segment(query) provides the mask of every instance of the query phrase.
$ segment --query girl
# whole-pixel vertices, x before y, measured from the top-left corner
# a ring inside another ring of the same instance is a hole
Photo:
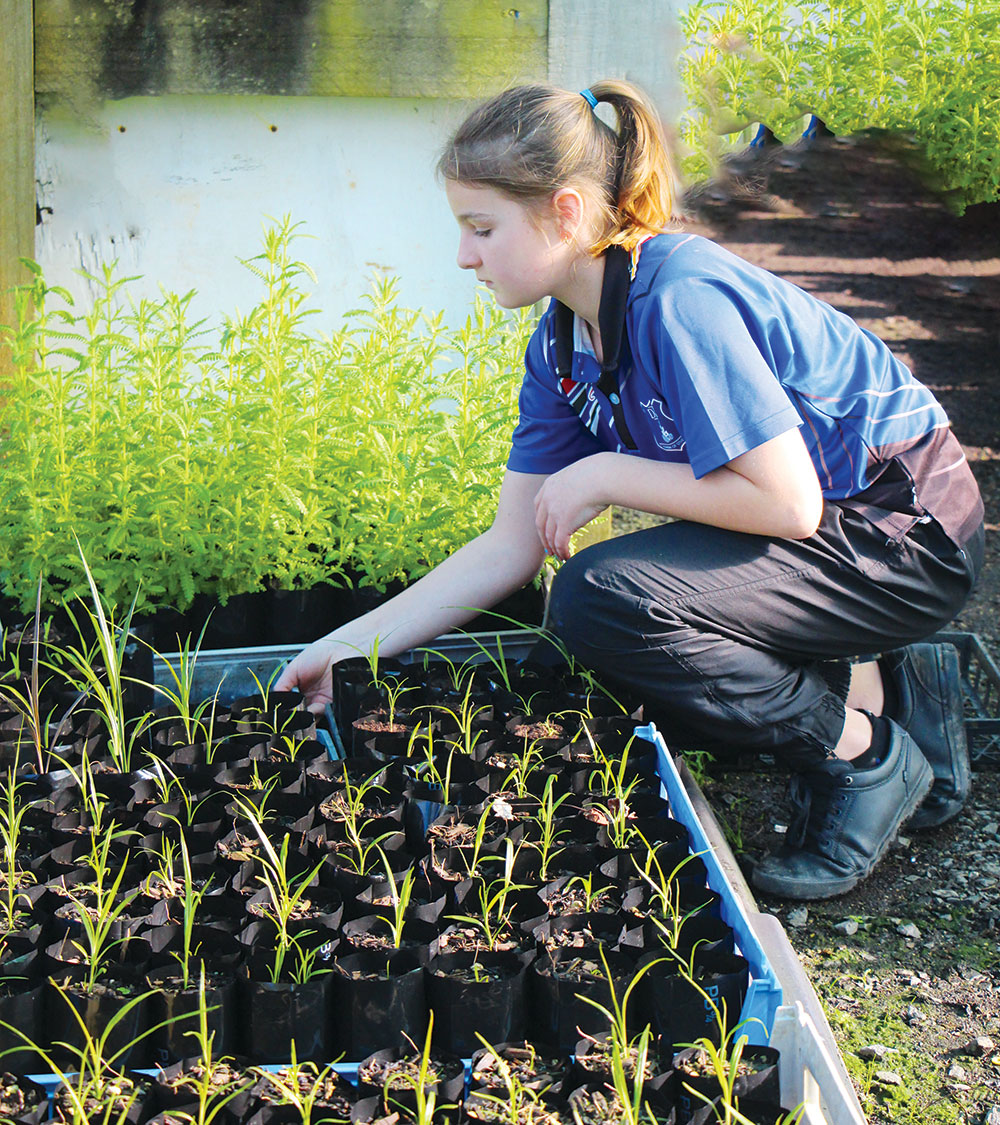
[[[764,891],[807,900],[844,893],[867,875],[908,817],[925,826],[943,823],[960,810],[970,784],[955,652],[945,645],[913,644],[948,622],[967,598],[982,559],[983,509],[973,477],[940,405],[883,344],[831,307],[700,237],[669,230],[672,175],[656,114],[637,89],[608,80],[578,94],[543,86],[512,88],[479,107],[458,129],[439,162],[449,204],[460,227],[458,261],[510,309],[552,298],[527,349],[519,418],[493,525],[402,594],[314,643],[289,664],[277,687],[302,689],[314,711],[331,698],[331,664],[379,642],[383,655],[405,651],[469,620],[473,606],[489,607],[533,578],[547,555],[568,559],[570,536],[610,503],[674,518],[672,522],[598,545],[565,562],[550,592],[549,624],[573,654],[611,683],[628,685],[650,704],[671,746],[768,750],[793,769],[797,816],[784,848],[758,865],[753,880]],[[613,108],[613,129],[594,112],[601,102]]]

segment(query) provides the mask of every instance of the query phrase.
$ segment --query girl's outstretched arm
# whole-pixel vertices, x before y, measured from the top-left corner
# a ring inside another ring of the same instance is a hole
[[[789,430],[697,480],[688,464],[661,462],[611,452],[599,453],[571,464],[548,478],[536,494],[535,504],[537,532],[548,554],[567,559],[570,536],[610,503],[743,532],[783,538],[806,538],[816,530],[822,513],[822,493],[811,458],[798,429]]]
[[[311,711],[319,713],[332,698],[331,664],[348,657],[369,653],[377,637],[380,655],[392,656],[425,643],[473,618],[480,609],[487,609],[527,583],[538,573],[545,556],[535,524],[534,499],[546,476],[508,472],[502,484],[496,517],[488,530],[455,552],[420,580],[374,610],[339,627],[298,654],[285,669],[276,684],[277,690],[301,690]]]

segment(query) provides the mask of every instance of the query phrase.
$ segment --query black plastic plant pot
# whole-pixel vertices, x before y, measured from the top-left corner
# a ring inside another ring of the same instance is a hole
[[[8,1055],[4,1060],[4,1073],[0,1075],[0,1120],[7,1125],[37,1125],[49,1119],[49,1096],[46,1088],[25,1075],[17,1075],[9,1072],[14,1069]]]
[[[357,1080],[359,1099],[375,1096],[381,1097],[388,1114],[401,1109],[404,1117],[415,1109],[417,1102],[417,1073],[421,1065],[421,1054],[409,1046],[377,1050],[359,1063]],[[465,1068],[461,1058],[451,1053],[433,1048],[429,1058],[429,1079],[424,1086],[425,1094],[434,1091],[438,1107],[461,1104],[465,1086]]]
[[[46,1018],[45,999],[48,990],[47,982],[33,978],[33,974],[20,979],[15,976],[0,978],[0,1050],[3,1054],[2,1067],[7,1070],[23,1073],[45,1072],[47,1068],[37,1054],[13,1028],[20,1032],[32,1042],[43,1048],[48,1045],[49,1031]]]
[[[237,1086],[244,1087],[211,1119],[215,1122],[239,1122],[254,1108],[253,1083],[248,1076],[249,1060],[239,1055],[223,1059],[213,1043],[213,1060],[210,1103],[223,1099]],[[154,1083],[155,1104],[160,1110],[175,1113],[180,1121],[188,1120],[182,1116],[186,1108],[198,1101],[198,1085],[205,1077],[203,1057],[190,1054],[180,1060],[158,1069]],[[188,1045],[189,1052],[195,1044],[190,1039]],[[210,1104],[210,1112],[215,1107]]]
[[[687,1122],[705,1103],[692,1090],[700,1092],[711,1100],[723,1093],[701,1047],[693,1046],[684,1049],[674,1056],[675,1094],[679,1123]],[[779,1103],[780,1099],[779,1078],[779,1052],[774,1048],[766,1046],[744,1045],[732,1091],[736,1097]]]
[[[334,1054],[357,1061],[383,1046],[421,1041],[426,1029],[427,1011],[424,976],[420,962],[411,953],[403,952],[388,956],[364,952],[335,957],[331,980],[331,1006],[333,1014]]]
[[[189,613],[195,636],[204,628],[202,650],[254,647],[266,643],[266,594],[263,590],[230,595],[224,604],[213,595],[197,593]]]
[[[607,1084],[597,1082],[584,1084],[573,1090],[568,1096],[573,1121],[581,1125],[619,1125],[625,1118],[624,1108],[618,1100],[613,1088]],[[657,1125],[677,1125],[680,1119],[669,1088],[665,1086],[658,1088],[650,1085],[643,1089],[643,1104],[649,1108]]]
[[[546,1090],[554,1094],[561,1093],[572,1070],[572,1059],[567,1051],[546,1044],[519,1040],[505,1043],[491,1042],[491,1048],[480,1046],[471,1056],[469,1079],[469,1090],[482,1089],[506,1093],[505,1069],[525,1088],[537,1093]]]
[[[599,946],[583,949],[562,949],[541,955],[530,965],[528,976],[530,1009],[533,1013],[533,1021],[529,1025],[529,1034],[566,1050],[572,1050],[582,1033],[594,1035],[606,1030],[607,1018],[582,997],[587,997],[612,1011],[612,997]],[[635,973],[635,962],[623,953],[604,950],[615,996],[621,997]]]
[[[438,928],[445,911],[449,908],[451,889],[440,881],[431,881],[420,871],[414,882],[407,910],[408,917],[427,922]],[[390,887],[386,884],[376,887],[369,887],[357,895],[352,907],[357,917],[376,915],[385,918],[393,917],[393,901]]]
[[[308,1071],[299,1074],[296,1083],[288,1068],[263,1074],[253,1088],[252,1096],[258,1108],[243,1120],[246,1125],[303,1125],[303,1113],[283,1093],[282,1086],[293,1084],[301,1096],[312,1098],[312,1111],[310,1120],[317,1125],[347,1122],[357,1098],[357,1091],[351,1082],[331,1069],[315,1074]],[[275,1079],[270,1078],[270,1073],[274,1073]]]
[[[149,984],[155,991],[152,1000],[152,1025],[157,1029],[151,1034],[153,1060],[159,1064],[175,1062],[191,1054],[194,1034],[200,1029],[200,988],[196,978],[189,978],[189,986],[185,988],[175,965],[149,973]],[[207,1032],[213,1036],[213,1051],[216,1057],[234,1053],[239,1046],[238,987],[235,975],[206,972],[205,1001]],[[199,948],[199,954],[212,958],[203,948]]]
[[[426,964],[437,951],[438,928],[435,923],[408,916],[403,923],[400,943],[395,948],[388,918],[378,915],[370,915],[345,922],[341,928],[344,949],[353,952],[373,952],[382,957],[392,956],[395,951],[404,951],[412,954],[420,964]]]
[[[370,662],[364,657],[351,657],[334,664],[332,673],[333,703],[336,720],[342,735],[349,735],[351,725],[361,712],[363,705],[372,700],[381,700],[382,696],[373,688]],[[402,677],[407,674],[407,668],[402,662],[394,658],[380,657],[378,663],[378,675],[380,679]]]
[[[255,1060],[268,1063],[289,1061],[293,1044],[298,1059],[325,1062],[331,1057],[330,1030],[330,981],[326,974],[301,983],[291,983],[250,980],[243,982],[244,1036],[244,1053]]]
[[[337,586],[327,583],[321,583],[304,589],[269,589],[267,600],[267,643],[273,645],[306,644],[314,640],[319,632],[328,632],[351,620],[353,607],[353,591],[345,586]]]
[[[148,1032],[151,1026],[151,996],[144,994],[144,988],[133,982],[117,981],[106,977],[91,991],[80,983],[60,982],[59,989],[51,982],[44,1002],[47,1015],[46,1024],[48,1044],[57,1060],[71,1063],[77,1059],[76,1051],[84,1048],[88,1037],[98,1039],[106,1035],[106,1052],[108,1056],[117,1055],[116,1065],[137,1068],[147,1067],[152,1059]],[[57,1044],[67,1044],[72,1050],[68,1058]],[[130,1004],[130,1008],[123,1014],[123,1009]]]
[[[575,1046],[573,1071],[569,1080],[573,1088],[592,1085],[614,1087],[612,1039],[610,1032],[606,1029],[600,1033],[580,1039]],[[671,1094],[673,1075],[671,1060],[674,1053],[666,1047],[666,1058],[660,1058],[655,1038],[649,1045],[643,1078],[644,1088],[656,1080],[656,1089],[669,1085]],[[635,1082],[635,1056],[626,1059],[624,1071],[630,1086]]]
[[[431,959],[425,967],[425,984],[428,1007],[434,1012],[434,1044],[443,1050],[466,1058],[483,1045],[478,1035],[491,1043],[520,1038],[525,1032],[526,1008],[526,969],[534,954],[482,953],[443,954]]]
[[[93,1093],[84,1099],[82,1120],[99,1125],[112,1122],[116,1125],[135,1125],[146,1120],[155,1108],[155,1096],[151,1079],[148,1075],[129,1071],[108,1080],[109,1086],[100,1094]],[[53,1115],[55,1122],[77,1122],[82,1118],[75,1110],[74,1099],[67,1091],[63,1083],[55,1088],[52,1101]]]
[[[655,1033],[676,1050],[680,1045],[705,1038],[718,1045],[720,1038],[717,1011],[727,1032],[738,1024],[749,980],[749,962],[741,955],[716,951],[696,957],[693,967],[695,984],[679,971],[679,962],[667,954],[648,954],[641,959],[638,968],[654,963],[645,973],[636,997],[642,1022],[648,1022]]]
[[[465,1125],[508,1125],[511,1120],[511,1111],[509,1097],[505,1091],[494,1091],[481,1088],[467,1094],[462,1109],[463,1115],[457,1119]],[[552,1091],[546,1091],[530,1104],[530,1116],[524,1116],[529,1107],[524,1107],[518,1120],[530,1122],[534,1125],[571,1125],[574,1121],[569,1101]]]
[[[720,918],[710,913],[700,913],[686,919],[682,924],[677,944],[677,952],[684,960],[688,960],[697,947],[701,958],[710,952],[731,953],[735,952],[735,940],[732,928]]]
[[[636,958],[640,955],[644,942],[642,923],[639,919],[627,914],[583,913],[561,917],[546,917],[531,931],[539,946],[550,952],[559,951],[564,953],[582,949],[586,950],[599,946],[620,951],[631,951]]]

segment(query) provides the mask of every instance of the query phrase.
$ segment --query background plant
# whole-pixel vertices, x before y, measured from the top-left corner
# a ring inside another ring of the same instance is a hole
[[[782,0],[713,0],[691,4],[680,16],[686,45],[678,68],[688,104],[679,129],[687,151],[682,168],[694,180],[714,174],[720,155],[749,139],[748,126],[762,122],[782,141],[798,139],[812,113],[838,136],[872,128],[912,135],[939,187],[947,191],[959,212],[972,203],[997,200],[1000,185],[1000,12],[991,0],[801,0],[795,4]]]
[[[226,316],[221,331],[191,318],[193,292],[134,300],[131,279],[111,264],[89,279],[97,294],[90,309],[78,310],[66,290],[47,284],[38,265],[29,263],[33,281],[16,292],[17,323],[0,327],[0,345],[8,349],[13,371],[0,404],[0,429],[5,437],[0,485],[0,591],[28,610],[40,576],[45,606],[88,592],[76,539],[109,605],[126,605],[138,589],[137,612],[167,604],[184,610],[200,592],[223,598],[269,586],[295,590],[326,582],[384,588],[390,581],[418,576],[489,524],[514,422],[523,351],[533,322],[528,313],[512,317],[479,299],[460,330],[445,330],[441,316],[401,307],[394,279],[377,280],[361,305],[329,333],[320,332],[310,300],[311,270],[296,254],[301,227],[287,217],[266,227],[261,252],[243,262],[260,279],[262,298],[247,314]]]

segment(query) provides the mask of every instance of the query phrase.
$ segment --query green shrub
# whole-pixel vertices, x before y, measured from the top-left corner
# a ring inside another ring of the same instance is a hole
[[[925,154],[938,186],[949,194],[959,212],[972,203],[997,200],[1000,189],[1000,10],[994,0],[856,0],[839,4],[814,0],[734,0],[728,3],[693,3],[681,16],[687,45],[680,61],[680,74],[689,105],[680,127],[685,148],[684,171],[695,180],[714,174],[719,159],[751,123],[764,123],[782,142],[800,136],[808,114],[816,114],[835,134],[846,135],[865,129],[886,129],[911,135]]]
[[[109,603],[128,604],[137,590],[140,613],[167,604],[184,610],[199,591],[227,597],[271,585],[286,589],[355,581],[378,588],[422,573],[489,524],[514,422],[523,350],[532,325],[529,315],[510,317],[479,299],[461,331],[447,331],[441,319],[399,307],[395,280],[376,281],[362,306],[329,336],[310,329],[318,314],[309,305],[310,269],[291,254],[299,232],[288,219],[267,229],[261,254],[243,263],[261,279],[263,297],[248,314],[227,319],[221,332],[190,316],[194,293],[133,300],[130,279],[109,267],[90,279],[99,293],[88,313],[76,311],[68,292],[48,284],[33,263],[33,283],[16,291],[17,324],[0,330],[14,369],[0,404],[0,592],[32,610],[40,574],[47,606],[88,591],[80,551]]]

